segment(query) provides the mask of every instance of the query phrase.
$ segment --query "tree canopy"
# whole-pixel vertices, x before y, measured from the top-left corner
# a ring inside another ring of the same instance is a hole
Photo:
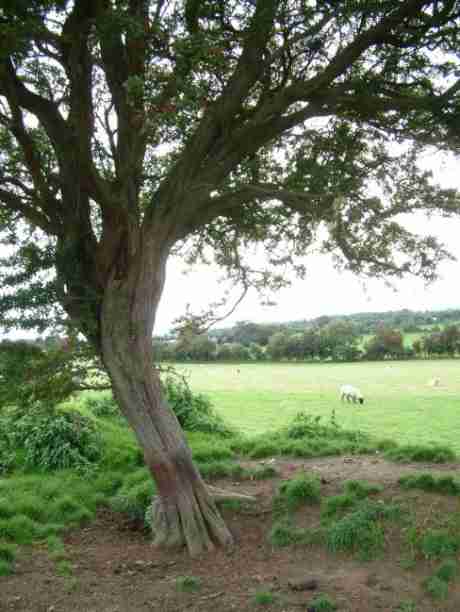
[[[18,288],[1,299],[2,316],[34,305],[29,317],[10,314],[10,322],[35,326],[50,316],[49,302],[60,303],[69,311],[95,310],[108,275],[135,250],[139,236],[159,227],[171,247],[186,243],[188,257],[206,256],[208,245],[234,281],[263,287],[270,277],[276,287],[284,282],[282,271],[269,277],[269,267],[287,263],[307,252],[323,223],[321,246],[352,269],[375,274],[411,271],[432,279],[436,261],[445,254],[433,239],[417,240],[397,223],[400,215],[419,209],[456,213],[459,201],[447,190],[438,190],[416,166],[416,149],[407,142],[455,148],[459,145],[458,2],[345,2],[285,0],[212,2],[206,1],[35,1],[1,3],[0,133],[2,226],[10,232],[5,238],[19,248],[8,263],[15,266],[2,278],[4,285]],[[244,247],[255,241],[267,246],[267,267],[254,271],[244,260]],[[33,300],[21,283],[32,279]],[[57,278],[42,271],[58,266]],[[388,148],[392,142],[406,146]]]

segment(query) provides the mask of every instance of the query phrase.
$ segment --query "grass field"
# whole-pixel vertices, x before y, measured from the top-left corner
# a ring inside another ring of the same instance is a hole
[[[330,364],[224,364],[189,365],[182,369],[189,374],[192,389],[209,395],[221,415],[245,433],[252,434],[273,430],[283,425],[297,412],[302,411],[328,418],[335,409],[337,420],[347,428],[360,429],[382,438],[391,438],[398,442],[427,444],[432,443],[447,444],[460,453],[460,360],[440,360],[379,363]],[[363,405],[341,403],[337,390],[344,382],[360,387],[366,399]],[[441,387],[433,388],[427,384],[434,376],[441,379]]]

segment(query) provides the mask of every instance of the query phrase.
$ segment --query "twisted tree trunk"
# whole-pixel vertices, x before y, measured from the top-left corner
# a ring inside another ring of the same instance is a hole
[[[153,367],[152,333],[155,314],[163,288],[166,256],[156,253],[137,262],[121,281],[113,277],[106,286],[101,317],[101,327],[103,359],[110,376],[115,396],[125,416],[132,427],[143,450],[145,461],[157,485],[158,495],[152,506],[152,523],[155,546],[178,547],[186,545],[191,555],[197,555],[204,551],[212,550],[216,544],[225,545],[232,543],[232,537],[217,509],[213,497],[208,490],[192,460],[191,452],[176,417],[163,398],[159,378]]]

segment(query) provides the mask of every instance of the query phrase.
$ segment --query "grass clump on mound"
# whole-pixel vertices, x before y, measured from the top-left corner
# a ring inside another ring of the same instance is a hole
[[[340,455],[345,453],[362,454],[376,451],[379,447],[379,443],[363,432],[342,429],[336,420],[334,412],[326,423],[320,416],[314,416],[304,413],[298,413],[289,424],[280,431],[256,436],[251,438],[236,438],[232,443],[232,448],[235,452],[240,453],[255,459],[259,459],[281,455],[306,458]]]
[[[385,454],[385,458],[398,462],[427,462],[440,464],[449,462],[456,461],[457,457],[454,451],[449,447],[442,445],[425,446],[423,445],[404,445],[388,450]]]
[[[397,482],[405,489],[419,489],[424,491],[456,496],[460,496],[460,482],[452,476],[443,476],[437,477],[427,473],[422,473],[422,474],[403,476]]]
[[[389,520],[398,520],[401,515],[401,508],[395,505],[372,501],[366,499],[356,503],[352,510],[341,518],[330,523],[326,531],[326,543],[329,549],[333,552],[343,551],[357,553],[359,557],[366,560],[373,558],[384,549],[384,535],[383,522]]]
[[[319,478],[313,475],[304,473],[284,482],[280,485],[278,493],[273,502],[274,506],[275,514],[280,515],[293,512],[303,505],[310,504],[317,504],[320,500],[321,487]]]

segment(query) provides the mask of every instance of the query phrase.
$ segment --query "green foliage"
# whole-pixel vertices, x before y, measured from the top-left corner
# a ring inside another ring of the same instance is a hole
[[[441,530],[429,529],[422,537],[420,543],[421,551],[427,559],[437,559],[454,556],[458,551],[460,547],[460,537],[452,534],[445,530]]]
[[[345,551],[354,552],[364,559],[369,559],[374,557],[383,550],[384,540],[383,520],[395,520],[401,517],[401,510],[399,506],[386,504],[382,502],[372,502],[364,500],[348,514],[336,521],[331,523],[327,530],[326,540],[328,547],[331,551]]]
[[[38,402],[43,402],[54,405],[68,398],[76,389],[75,374],[70,353],[60,348],[46,350],[33,343],[24,341],[8,341],[0,342],[0,407],[14,405],[24,409]]]
[[[17,514],[8,519],[0,519],[0,537],[17,543],[18,544],[29,544],[40,535],[40,528],[38,524],[30,518],[24,515]]]
[[[325,532],[321,529],[317,529],[299,528],[295,527],[288,516],[284,515],[276,522],[274,524],[270,532],[269,539],[273,546],[279,548],[293,545],[302,546],[308,546],[321,543],[324,541]]]
[[[383,486],[378,484],[373,484],[366,481],[360,480],[351,480],[345,482],[344,488],[346,493],[354,496],[359,499],[363,499],[371,495],[377,494],[383,491]]]
[[[441,476],[437,477],[427,473],[409,475],[401,477],[398,481],[401,486],[405,489],[420,489],[426,491],[456,496],[460,496],[460,482],[451,476]]]
[[[16,551],[17,549],[15,545],[5,542],[0,541],[0,561],[2,561],[11,564],[13,563],[16,557]]]
[[[327,520],[333,518],[338,514],[351,508],[356,505],[357,499],[353,494],[346,493],[348,494],[343,494],[329,497],[323,500],[322,509],[322,517]]]
[[[321,485],[318,477],[304,473],[284,482],[280,485],[278,493],[274,500],[274,510],[277,515],[295,511],[303,505],[308,504],[317,504],[320,500]]]
[[[11,563],[7,561],[0,559],[0,577],[4,576],[8,576],[13,573],[13,568]]]
[[[425,580],[423,584],[427,592],[435,599],[446,599],[448,595],[448,584],[436,575],[432,576]]]
[[[200,578],[192,576],[180,576],[176,578],[176,587],[178,591],[185,592],[193,592],[198,591],[201,587],[201,582]]]
[[[114,511],[126,514],[131,520],[144,521],[148,512],[148,508],[151,503],[155,490],[155,486],[148,472],[145,468],[141,468],[127,477],[115,496],[110,499],[110,506]]]
[[[167,376],[162,382],[163,389],[167,402],[176,415],[182,427],[187,431],[195,431],[216,434],[226,437],[233,436],[235,432],[226,424],[220,415],[215,412],[209,399],[200,394],[194,394],[184,378],[180,378],[171,376]]]
[[[337,610],[337,606],[328,596],[324,595],[319,595],[309,602],[308,609],[312,612],[333,612]]]
[[[456,461],[457,457],[454,451],[449,447],[441,445],[426,446],[420,445],[403,445],[393,449],[391,449],[385,453],[385,458],[398,462],[421,462],[444,463]]]
[[[84,406],[87,407],[94,416],[101,418],[112,418],[121,420],[124,418],[118,405],[111,394],[108,393],[89,395],[84,398]]]
[[[66,524],[79,524],[90,521],[94,516],[94,512],[89,509],[82,501],[69,494],[65,494],[60,497],[50,504],[50,515],[57,521]]]
[[[4,421],[10,446],[24,449],[24,462],[28,467],[39,468],[46,470],[61,469],[72,467],[85,468],[101,460],[103,452],[103,442],[95,423],[90,419],[75,411],[56,411],[51,408],[39,405],[27,411],[18,410],[10,412],[8,417]]]
[[[275,603],[276,599],[275,595],[268,591],[258,591],[254,596],[253,600],[255,605],[260,606],[269,606]]]
[[[401,601],[401,602],[395,610],[395,612],[417,612],[417,608],[416,603],[410,600],[403,600],[405,601]]]
[[[458,574],[458,564],[456,560],[452,559],[447,559],[449,560],[444,561],[436,571],[435,575],[440,579],[447,583],[452,581]]]

